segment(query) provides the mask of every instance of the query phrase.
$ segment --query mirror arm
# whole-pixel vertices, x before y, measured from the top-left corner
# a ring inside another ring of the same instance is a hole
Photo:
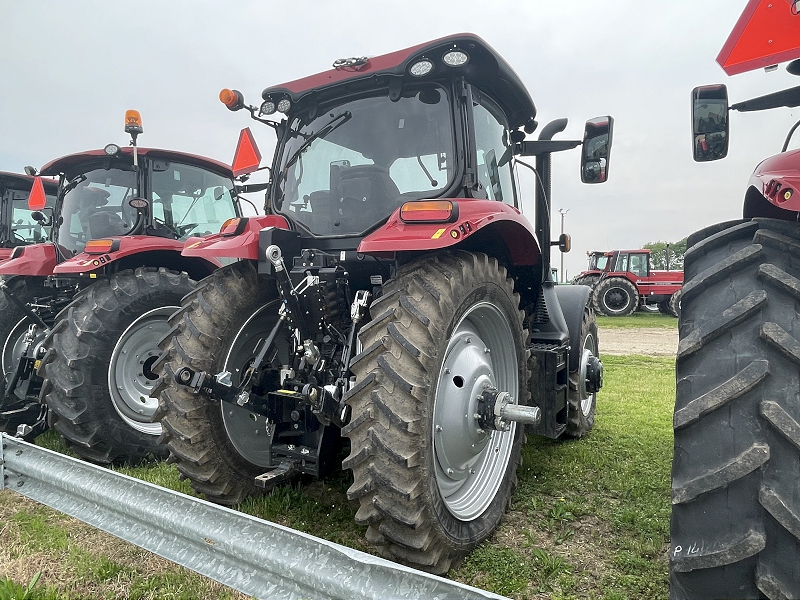
[[[517,144],[515,151],[515,155],[524,156],[537,156],[546,153],[550,153],[564,151],[573,149],[581,145],[583,141],[577,140],[546,140],[540,139],[533,141],[524,141]]]
[[[786,152],[791,139],[794,133],[800,125],[800,121],[796,122],[789,131],[786,138],[782,148],[781,152]]]

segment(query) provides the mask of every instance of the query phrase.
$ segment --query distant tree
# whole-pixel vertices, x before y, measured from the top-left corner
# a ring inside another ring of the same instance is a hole
[[[677,242],[671,243],[659,241],[643,245],[643,248],[651,250],[652,268],[659,270],[664,270],[668,268],[671,270],[683,270],[683,265],[684,255],[686,251],[687,239],[685,238]]]

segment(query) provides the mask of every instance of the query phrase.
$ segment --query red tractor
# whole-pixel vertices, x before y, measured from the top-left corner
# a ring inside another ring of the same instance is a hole
[[[791,128],[780,153],[762,161],[754,171],[744,195],[743,219],[712,225],[688,237],[676,371],[677,391],[674,418],[675,448],[672,473],[672,506],[670,563],[672,599],[737,598],[800,598],[800,325],[800,225],[800,150],[787,149],[799,122]],[[717,60],[730,75],[800,57],[800,19],[794,2],[751,0]],[[725,85],[697,87],[692,94],[693,149],[696,162],[723,159],[728,149],[730,111],[747,112],[800,105],[800,86],[729,105]],[[795,60],[786,67],[791,74],[800,74],[800,61]]]
[[[609,260],[613,260],[613,256],[604,251],[587,251],[588,265],[587,270],[583,271],[573,278],[570,284],[577,285],[586,285],[592,288],[596,284],[603,272],[609,264]]]
[[[15,247],[45,242],[49,237],[50,230],[48,226],[44,226],[32,217],[32,211],[28,207],[28,198],[35,180],[34,176],[3,172],[0,173],[0,263],[10,258]],[[42,192],[46,198],[45,204],[50,210],[54,205],[57,192],[57,182],[53,180],[42,178],[40,182],[43,187]]]
[[[136,462],[150,454],[165,455],[167,450],[158,442],[162,426],[151,419],[158,402],[151,392],[156,379],[151,368],[158,355],[157,341],[168,332],[167,317],[179,307],[181,298],[193,289],[195,280],[202,279],[221,265],[217,259],[182,257],[183,242],[190,234],[216,231],[230,218],[239,216],[230,166],[208,159],[175,151],[139,148],[134,144],[142,129],[138,114],[131,110],[125,124],[134,141],[132,147],[122,148],[110,143],[105,149],[78,153],[55,160],[42,167],[41,175],[58,177],[57,203],[48,207],[35,184],[28,205],[37,210],[31,217],[44,229],[52,227],[51,242],[15,247],[11,259],[0,266],[0,339],[3,393],[0,399],[0,425],[5,432],[31,439],[50,425],[60,433],[68,447],[81,457],[97,463]]]
[[[619,250],[606,253],[605,267],[594,284],[592,303],[598,313],[607,316],[628,316],[640,308],[655,307],[664,314],[678,317],[680,312],[681,287],[683,282],[683,271],[651,269],[651,251],[647,249]]]
[[[233,504],[301,475],[322,476],[336,467],[353,471],[348,496],[359,503],[356,522],[367,526],[366,538],[392,559],[442,574],[496,529],[513,491],[526,431],[551,438],[584,436],[592,427],[602,376],[594,312],[587,306],[589,287],[554,285],[550,267],[551,246],[568,249],[568,235],[550,241],[550,154],[582,145],[582,180],[598,184],[607,177],[613,121],[609,116],[588,121],[583,141],[552,140],[568,123],[562,118],[544,127],[536,141],[524,139],[536,128],[534,105],[521,80],[503,58],[477,36],[463,33],[385,55],[337,60],[332,70],[264,90],[260,107],[247,105],[239,91],[224,90],[220,97],[231,110],[244,109],[278,134],[264,217],[235,220],[215,236],[187,241],[184,256],[229,256],[240,260],[213,273],[184,299],[155,370],[160,373],[160,416],[171,457],[194,488],[216,503]],[[522,216],[513,171],[521,156],[533,156],[542,185],[537,189],[535,225]]]

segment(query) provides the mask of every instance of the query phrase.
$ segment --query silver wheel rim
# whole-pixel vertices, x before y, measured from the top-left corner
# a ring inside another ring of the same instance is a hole
[[[612,313],[618,313],[622,312],[628,308],[631,300],[631,296],[626,289],[616,285],[606,290],[603,296],[603,301],[607,310]]]
[[[516,426],[513,422],[508,432],[495,431],[487,432],[480,429],[474,416],[477,411],[477,398],[487,386],[509,392],[516,399],[519,388],[515,339],[506,316],[495,306],[489,303],[479,303],[470,308],[456,326],[446,348],[436,387],[433,411],[432,432],[435,474],[435,482],[449,512],[461,521],[470,521],[479,517],[493,501],[503,481],[512,451]]]
[[[240,456],[252,464],[262,467],[271,467],[271,451],[272,436],[267,427],[268,423],[266,417],[228,402],[220,402],[220,406],[223,423],[229,440]],[[225,358],[224,369],[231,372],[234,385],[239,385],[242,371],[254,357],[257,346],[269,334],[277,319],[277,302],[271,302],[258,310],[241,326]]]
[[[24,337],[32,322],[26,317],[22,319],[12,328],[3,345],[1,359],[4,379],[7,386],[18,366],[24,350]],[[49,332],[49,329],[42,329],[38,326],[36,334],[32,347],[31,352],[33,356],[37,356],[42,343]]]
[[[578,382],[579,390],[580,406],[582,414],[587,417],[590,413],[595,401],[595,394],[587,392],[587,372],[589,360],[594,356],[597,356],[597,343],[594,335],[588,332],[583,344],[581,356],[579,384]]]
[[[158,436],[162,433],[161,423],[151,421],[158,406],[158,399],[150,396],[157,377],[152,371],[153,364],[160,354],[158,342],[171,329],[167,319],[180,307],[168,306],[150,310],[133,321],[118,340],[113,350],[108,372],[108,385],[113,406],[124,422],[132,428],[147,435]]]

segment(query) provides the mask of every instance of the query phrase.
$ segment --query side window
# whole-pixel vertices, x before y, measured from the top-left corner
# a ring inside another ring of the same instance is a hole
[[[643,254],[632,254],[630,260],[630,271],[635,274],[643,277],[647,276],[647,255]]]
[[[623,272],[628,271],[629,263],[629,254],[620,254],[618,258],[617,263],[614,270],[618,272]]]
[[[478,178],[480,183],[485,189],[489,199],[504,202],[511,205],[516,205],[515,193],[512,170],[512,150],[508,132],[503,115],[495,106],[485,99],[481,99],[479,103],[475,103],[473,107],[473,115],[475,131]]]

